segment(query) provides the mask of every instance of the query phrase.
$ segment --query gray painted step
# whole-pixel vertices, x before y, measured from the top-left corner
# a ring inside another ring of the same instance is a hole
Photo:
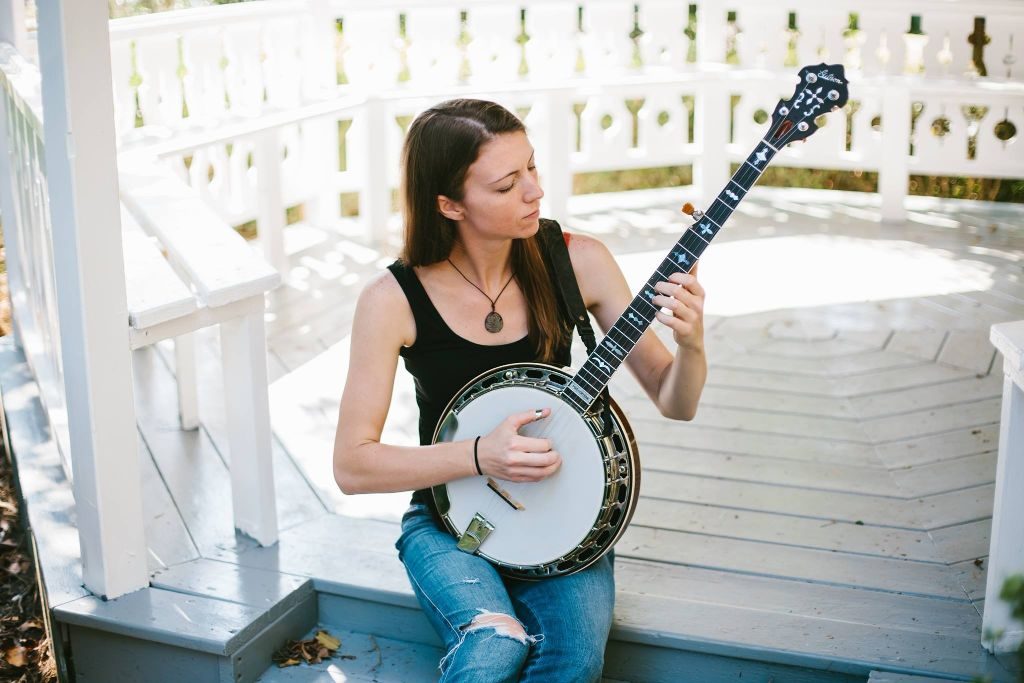
[[[945,679],[893,673],[887,672],[874,671],[870,673],[868,683],[937,683],[949,681]]]
[[[440,648],[350,631],[343,631],[328,625],[319,625],[300,638],[304,639],[313,637],[320,628],[341,641],[341,646],[334,656],[317,664],[304,664],[282,668],[275,665],[268,667],[256,680],[260,683],[336,683],[340,681],[375,681],[379,683],[416,683],[422,681],[436,681],[438,677],[437,666],[443,653]]]

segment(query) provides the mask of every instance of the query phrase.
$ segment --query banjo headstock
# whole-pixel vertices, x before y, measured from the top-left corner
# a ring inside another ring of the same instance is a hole
[[[805,66],[799,73],[800,81],[793,95],[787,100],[780,100],[772,115],[771,129],[766,137],[776,148],[780,148],[791,142],[806,139],[819,128],[815,122],[817,117],[844,106],[849,96],[844,68],[841,64],[829,65],[822,63],[815,66]]]

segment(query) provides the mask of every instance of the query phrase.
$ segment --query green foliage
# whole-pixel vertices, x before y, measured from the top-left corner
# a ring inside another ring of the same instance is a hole
[[[1019,621],[1024,621],[1024,574],[1015,574],[1006,578],[999,594],[1000,599],[1008,603],[1012,617]],[[1018,682],[1024,683],[1024,642],[1018,647],[1017,656]],[[996,643],[1004,636],[1001,631],[994,632],[986,631],[983,635],[983,641]],[[985,676],[978,676],[972,679],[971,683],[992,683],[991,677]]]
[[[1004,583],[1000,593],[1000,599],[1008,602],[1011,608],[1011,614],[1016,620],[1024,621],[1024,574],[1017,574],[1007,578]]]
[[[915,175],[910,178],[908,189],[911,195],[1018,203],[1024,203],[1024,180],[1004,180],[998,179]],[[686,185],[692,183],[692,167],[688,166],[665,167],[578,174],[573,178],[573,193],[578,194],[609,192]],[[878,176],[877,172],[777,167],[768,167],[758,182],[758,186],[793,187],[868,192],[878,192]]]

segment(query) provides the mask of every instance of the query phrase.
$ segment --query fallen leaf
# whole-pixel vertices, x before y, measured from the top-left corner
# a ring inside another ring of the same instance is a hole
[[[43,629],[44,627],[42,623],[38,620],[34,619],[31,619],[19,625],[18,630],[22,632],[32,629]]]
[[[317,632],[316,639],[321,645],[329,650],[337,650],[341,646],[341,641],[322,630]]]
[[[15,667],[23,667],[26,663],[26,654],[27,650],[19,645],[8,649],[5,652],[5,659],[7,663]]]
[[[280,668],[297,665],[300,663],[298,659],[287,659],[277,663]]]

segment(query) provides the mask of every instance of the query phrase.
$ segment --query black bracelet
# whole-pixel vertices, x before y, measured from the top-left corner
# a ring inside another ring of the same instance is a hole
[[[478,435],[474,441],[473,451],[474,457],[474,461],[477,473],[481,476],[483,475],[482,471],[480,467],[478,456],[478,444],[481,437]]]

